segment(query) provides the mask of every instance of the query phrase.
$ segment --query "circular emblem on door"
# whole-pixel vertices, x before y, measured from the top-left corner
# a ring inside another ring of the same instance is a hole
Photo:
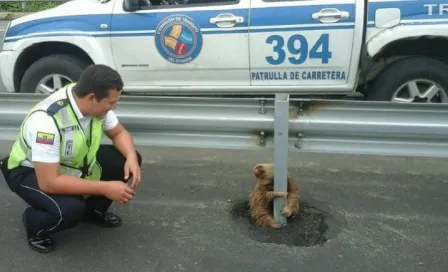
[[[177,15],[172,15],[165,18],[157,25],[155,32],[155,44],[158,51],[162,57],[171,62],[177,64],[184,64],[193,61],[199,54],[201,50],[203,41],[202,34],[199,27],[190,17],[176,14]]]

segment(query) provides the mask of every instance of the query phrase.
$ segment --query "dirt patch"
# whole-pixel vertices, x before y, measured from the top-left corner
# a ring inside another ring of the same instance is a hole
[[[239,229],[246,235],[252,239],[264,243],[268,243],[281,244],[298,247],[307,247],[317,245],[324,245],[328,240],[337,236],[345,222],[340,218],[338,219],[332,212],[323,210],[307,202],[300,202],[300,212],[298,216],[294,218],[288,218],[286,226],[279,229],[262,228],[256,225],[249,216],[248,204],[248,200],[239,200],[232,208],[230,212],[234,221]]]

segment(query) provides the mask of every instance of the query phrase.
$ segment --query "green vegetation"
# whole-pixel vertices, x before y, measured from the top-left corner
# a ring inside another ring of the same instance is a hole
[[[22,3],[20,2],[0,2],[0,12],[35,12],[44,10],[55,7],[63,3],[64,2],[25,2],[24,7],[22,7]]]

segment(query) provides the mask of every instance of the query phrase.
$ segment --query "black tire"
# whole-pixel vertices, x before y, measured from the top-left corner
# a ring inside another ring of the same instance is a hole
[[[417,79],[424,79],[433,81],[441,86],[448,95],[448,65],[438,60],[426,57],[409,57],[397,61],[391,64],[387,67],[375,78],[370,86],[366,99],[370,101],[391,101],[394,94],[399,87],[409,81]]]
[[[34,93],[37,85],[39,81],[48,75],[57,73],[66,76],[74,81],[78,80],[82,72],[89,64],[73,56],[65,54],[55,54],[42,58],[35,62],[27,69],[22,78],[20,85],[19,92],[22,93]]]

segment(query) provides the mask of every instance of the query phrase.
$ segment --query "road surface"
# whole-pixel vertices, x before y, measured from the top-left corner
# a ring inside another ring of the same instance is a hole
[[[112,210],[123,216],[124,224],[120,229],[103,229],[85,224],[54,236],[58,244],[57,250],[46,255],[28,250],[20,217],[26,204],[10,192],[0,178],[0,205],[4,208],[0,211],[2,255],[0,271],[31,271],[37,269],[58,272],[63,270],[100,272],[123,271],[193,271],[197,272],[306,271],[320,272],[397,271],[446,271],[448,267],[448,227],[448,200],[448,160],[335,155],[290,154],[290,170],[301,189],[301,216],[280,231],[260,231],[249,224],[244,212],[244,202],[255,181],[250,173],[254,164],[272,160],[271,151],[229,151],[204,149],[154,148],[139,148],[144,157],[143,182],[131,204],[123,206],[114,204]],[[11,142],[1,142],[1,155],[7,154]]]

